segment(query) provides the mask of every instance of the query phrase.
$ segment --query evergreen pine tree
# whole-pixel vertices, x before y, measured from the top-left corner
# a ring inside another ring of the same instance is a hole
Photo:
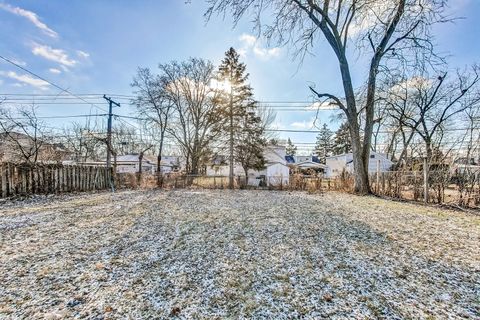
[[[333,133],[328,127],[325,123],[318,134],[314,152],[317,156],[319,159],[321,163],[325,164],[326,158],[327,157],[331,155],[332,149],[332,139]]]
[[[286,148],[286,155],[289,156],[295,156],[297,151],[297,147],[292,143],[290,138],[288,138]]]
[[[339,128],[336,132],[334,138],[332,151],[333,149],[333,154],[335,155],[352,152],[352,148],[350,135],[348,123],[344,122]]]
[[[247,82],[249,76],[246,72],[246,68],[245,64],[239,61],[239,54],[231,47],[225,54],[225,56],[220,65],[217,76],[217,80],[220,84],[224,84],[224,91],[217,97],[216,102],[220,104],[219,112],[218,116],[222,119],[219,123],[216,129],[220,131],[225,136],[228,148],[230,172],[229,177],[229,187],[233,189],[233,170],[234,162],[238,161],[244,169],[246,177],[248,174],[248,169],[259,169],[264,164],[263,149],[265,142],[263,137],[264,131],[260,118],[256,115],[257,105],[253,98],[253,90]]]
[[[267,144],[267,142],[264,136],[264,130],[262,124],[261,118],[253,112],[248,112],[241,123],[242,125],[242,129],[239,133],[237,141],[235,145],[234,156],[236,161],[240,163],[245,173],[246,181],[248,183],[248,169],[262,170],[265,166],[264,150]]]

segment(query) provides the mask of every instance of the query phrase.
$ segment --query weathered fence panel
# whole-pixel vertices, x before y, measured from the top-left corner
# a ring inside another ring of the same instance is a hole
[[[73,165],[45,164],[38,164],[34,165],[21,163],[0,163],[0,198],[6,198],[20,196],[26,196],[36,194],[52,194],[81,191],[90,191],[106,189],[110,187],[111,171],[104,167],[97,167]]]

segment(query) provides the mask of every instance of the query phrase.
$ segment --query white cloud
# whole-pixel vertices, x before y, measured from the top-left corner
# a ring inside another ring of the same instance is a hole
[[[0,74],[11,79],[13,79],[25,84],[27,84],[37,88],[41,90],[47,90],[50,85],[49,83],[43,80],[36,78],[33,77],[27,74],[21,74],[23,75],[17,74],[18,73],[12,71],[6,72],[1,71]]]
[[[418,89],[418,88],[422,89],[430,89],[433,84],[431,80],[420,76],[415,76],[417,77],[412,77],[396,84],[391,87],[390,91],[398,95],[403,93],[407,90],[408,91]]]
[[[48,46],[44,45],[35,44],[32,50],[33,55],[37,55],[49,60],[59,63],[62,65],[72,67],[78,62],[76,60],[69,58],[68,54],[64,50],[60,49],[55,49]]]
[[[49,71],[50,73],[54,74],[58,74],[62,73],[62,71],[58,69],[54,68],[50,68]]]
[[[238,54],[242,57],[246,57],[247,53],[247,50],[243,48],[241,48],[237,50]]]
[[[275,47],[271,48],[263,47],[255,36],[247,34],[243,34],[238,38],[241,43],[241,48],[237,51],[242,57],[246,57],[250,51],[258,58],[265,60],[269,60],[271,58],[279,57],[281,50],[279,47]]]
[[[19,7],[14,7],[8,4],[2,3],[0,3],[0,8],[13,14],[23,17],[27,19],[39,29],[47,35],[53,38],[58,38],[58,34],[47,26],[45,23],[41,22],[37,14],[31,11],[26,10]]]
[[[77,50],[77,55],[80,57],[85,59],[89,57],[90,55],[90,54],[86,52],[81,50]]]
[[[255,46],[253,49],[254,54],[258,57],[264,58],[277,57],[279,56],[280,52],[280,48],[276,47],[268,49],[269,48],[263,48]]]
[[[250,47],[254,46],[257,40],[257,39],[255,36],[247,34],[242,34],[239,38],[239,39],[246,47]]]

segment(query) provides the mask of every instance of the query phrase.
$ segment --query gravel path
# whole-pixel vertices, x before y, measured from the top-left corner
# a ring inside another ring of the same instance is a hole
[[[107,319],[167,318],[200,319],[247,318],[262,319],[347,319],[385,318],[390,319],[433,319],[480,318],[480,217],[463,213],[418,206],[373,198],[334,193],[315,195],[293,192],[206,190],[184,191],[130,191],[53,198],[47,201],[18,203],[0,209],[0,319],[53,319],[74,318]]]

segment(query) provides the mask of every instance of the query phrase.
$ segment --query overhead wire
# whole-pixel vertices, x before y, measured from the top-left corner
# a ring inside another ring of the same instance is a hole
[[[49,84],[58,89],[62,92],[66,92],[72,96],[76,97],[81,100],[92,106],[97,108],[102,111],[107,112],[109,112],[107,110],[97,105],[86,100],[80,96],[77,95],[73,93],[67,89],[63,88],[56,84],[43,77],[11,60],[7,58],[2,55],[0,55],[0,59],[1,59],[15,66],[20,69],[37,78]],[[129,125],[133,127],[137,126],[133,125],[127,121],[123,120],[124,123]]]

